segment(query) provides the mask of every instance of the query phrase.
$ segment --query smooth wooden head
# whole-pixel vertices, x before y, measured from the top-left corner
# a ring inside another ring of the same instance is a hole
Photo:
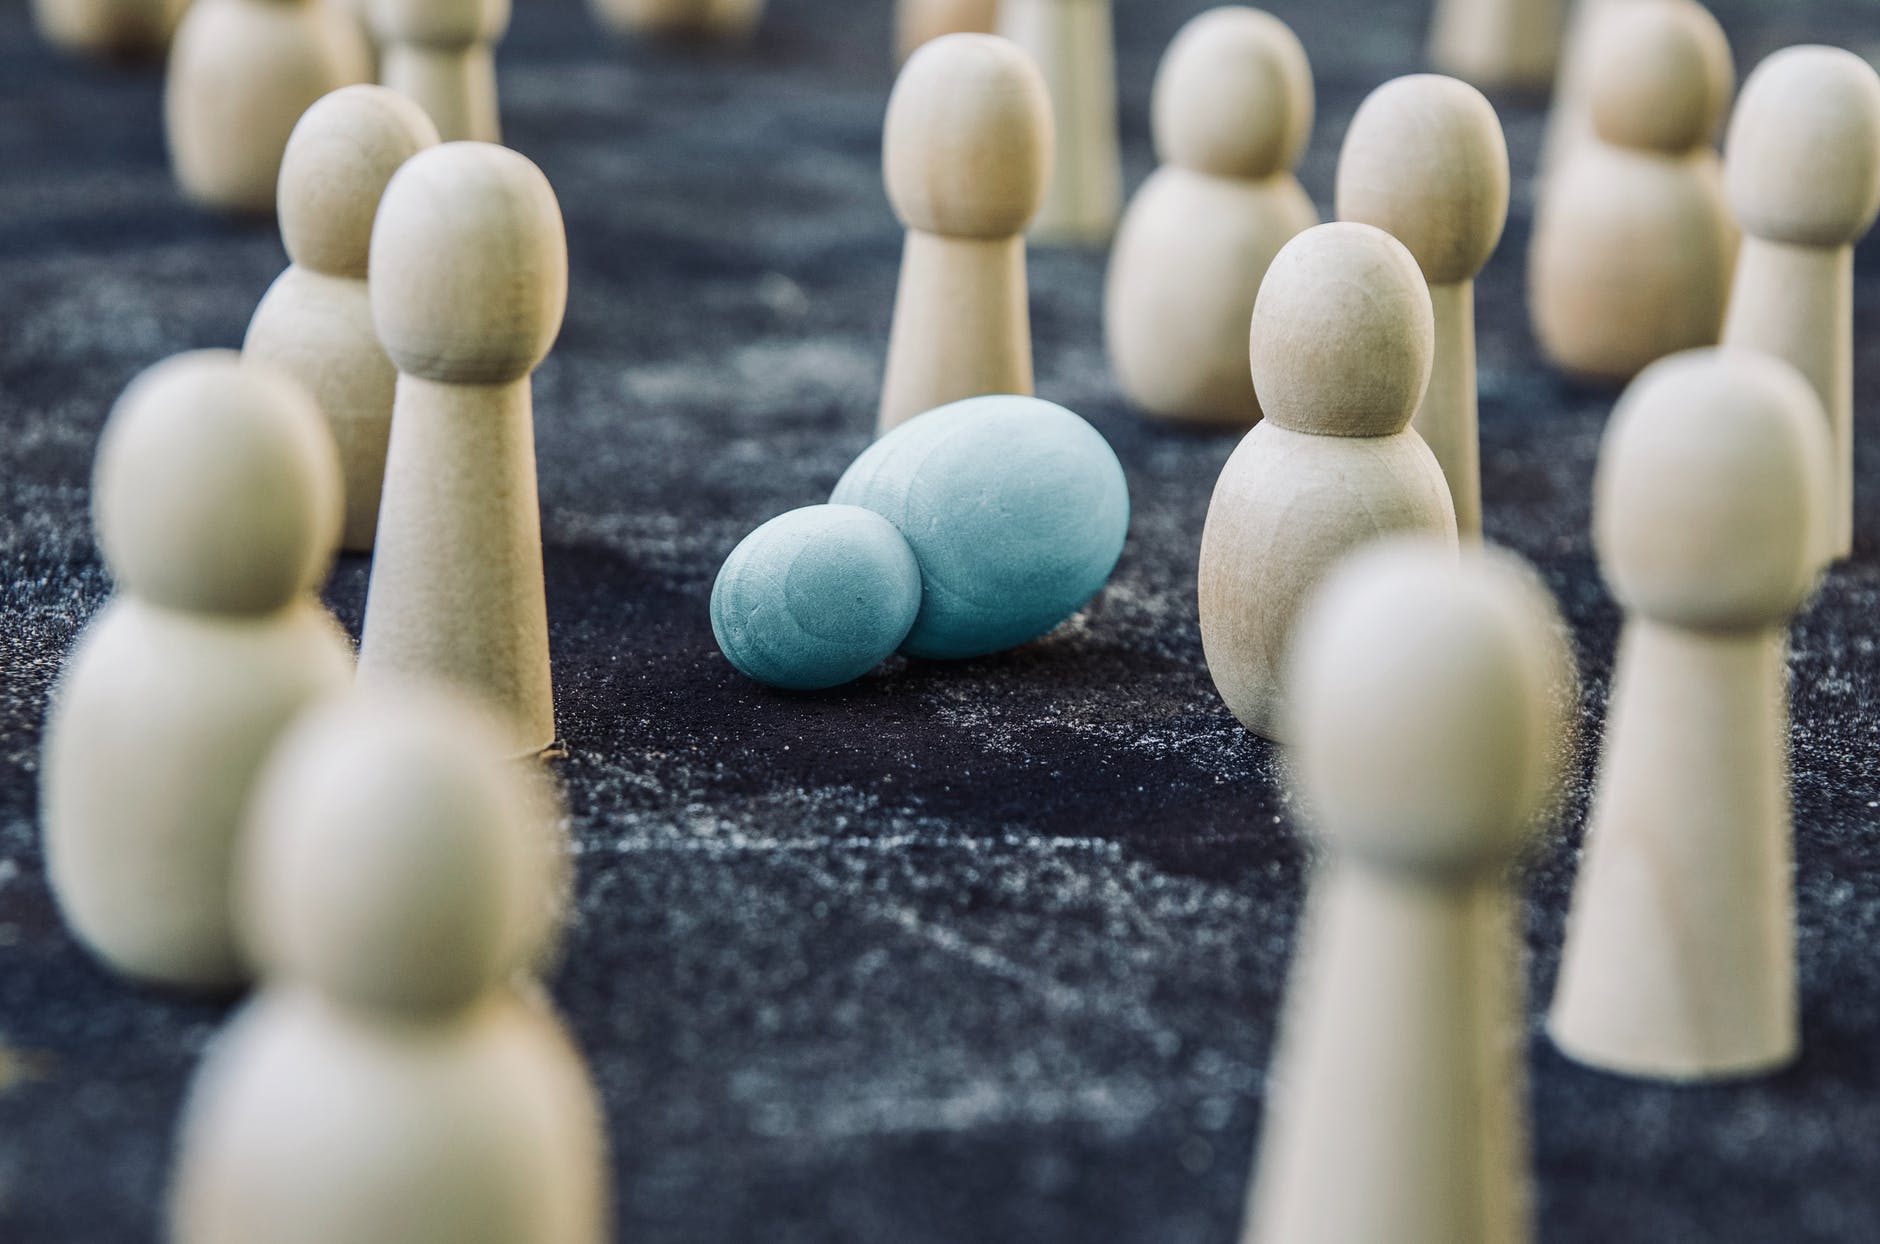
[[[1341,222],[1321,225],[1301,233],[1282,248],[1269,268],[1256,299],[1250,330],[1250,370],[1265,418],[1276,425],[1304,433],[1345,436],[1383,436],[1402,431],[1411,421],[1429,382],[1434,348],[1434,323],[1429,291],[1415,259],[1394,237],[1368,224]]]
[[[1705,144],[1715,132],[1729,106],[1736,71],[1727,38],[1711,12],[1694,0],[1632,0],[1601,8],[1594,31],[1594,53],[1589,59],[1589,100],[1594,133],[1613,145],[1671,153],[1688,152]]]
[[[392,1012],[428,1012],[461,1006],[516,971],[534,951],[542,929],[538,913],[550,883],[538,797],[519,765],[505,761],[503,740],[474,706],[439,692],[347,693],[309,711],[285,736],[258,780],[241,880],[240,919],[266,977],[308,985],[351,1005]]]
[[[1550,596],[1527,566],[1511,555],[1476,548],[1459,556],[1446,541],[1400,536],[1371,545],[1339,564],[1307,607],[1297,631],[1291,666],[1295,771],[1315,826],[1337,849],[1377,867],[1466,874],[1494,866],[1519,850],[1556,790],[1574,676],[1564,628]]]
[[[1314,87],[1307,54],[1286,23],[1263,11],[1237,5],[1208,10],[1188,22],[1171,42],[1158,70],[1152,96],[1152,126],[1157,154],[1163,162],[1226,178],[1261,179],[1294,167],[1306,147],[1314,119]]]
[[[567,296],[568,262],[563,220],[554,191],[534,163],[505,146],[462,141],[431,148],[412,158],[396,173],[385,191],[372,235],[369,280],[374,323],[382,344],[402,373],[444,383],[495,384],[522,380],[544,359],[560,330]]]
[[[439,143],[437,129],[422,108],[398,92],[375,85],[354,85],[332,92],[310,107],[295,127],[284,154],[277,198],[283,240],[290,258],[300,266],[335,276],[366,277],[372,225],[386,184],[401,165],[419,151]]]
[[[1694,629],[1747,630],[1780,625],[1802,603],[1820,571],[1827,537],[1830,454],[1826,418],[1812,388],[1791,366],[1759,351],[1727,348],[1686,351],[1653,364],[1632,383],[1615,409],[1602,442],[1595,479],[1594,534],[1604,577],[1626,609],[1662,623]]]
[[[1504,134],[1494,108],[1477,89],[1454,78],[1421,73],[1396,79],[1376,89],[1361,105],[1348,129],[1338,164],[1336,198],[1339,218],[1374,225],[1390,233],[1410,249],[1431,285],[1452,285],[1473,279],[1494,252],[1505,226],[1510,190],[1508,155]]]
[[[1880,77],[1865,60],[1845,50],[1822,46],[1797,46],[1772,54],[1749,75],[1731,121],[1725,145],[1725,189],[1737,221],[1752,236],[1798,245],[1836,247],[1851,244],[1869,231],[1880,208]]]
[[[504,36],[511,19],[512,0],[366,0],[368,23],[378,41],[446,48],[493,42]]]
[[[928,233],[967,238],[1005,238],[1021,234],[1042,203],[1053,158],[1054,132],[1048,94],[1038,67],[1022,49],[998,36],[965,33],[942,36],[923,45],[908,59],[891,93],[884,130],[883,157],[886,188],[898,218],[908,227]]]
[[[273,613],[312,588],[323,578],[338,542],[342,513],[340,468],[335,444],[314,399],[286,373],[217,349],[174,356],[141,373],[121,396],[102,434],[93,479],[93,518],[99,544],[118,585],[141,598],[179,611],[244,615]]]

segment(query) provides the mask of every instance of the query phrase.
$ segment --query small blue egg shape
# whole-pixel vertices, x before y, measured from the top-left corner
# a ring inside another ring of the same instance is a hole
[[[921,603],[921,573],[913,553],[896,528],[876,513],[859,507],[833,504],[804,507],[771,519],[742,540],[728,557],[715,582],[709,604],[714,637],[733,666],[754,680],[788,690],[818,690],[846,683],[865,674],[895,652],[912,627]]]
[[[899,529],[920,563],[924,589],[919,614],[900,651],[914,657],[952,659],[1003,651],[1048,632],[1076,612],[1103,587],[1120,556],[1128,528],[1129,500],[1125,474],[1107,441],[1085,420],[1063,407],[1027,396],[999,395],[968,399],[928,411],[893,430],[860,455],[839,480],[830,500],[875,511]]]

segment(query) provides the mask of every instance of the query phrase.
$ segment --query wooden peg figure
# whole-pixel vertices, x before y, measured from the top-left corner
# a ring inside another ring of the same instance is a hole
[[[501,142],[501,133],[493,46],[504,36],[511,18],[511,0],[368,0],[370,23],[380,49],[380,82],[416,101],[433,120],[443,141]]]
[[[1535,576],[1511,556],[1471,550],[1460,563],[1447,541],[1396,538],[1356,554],[1333,573],[1308,610],[1293,657],[1294,766],[1299,795],[1322,844],[1289,985],[1243,1244],[1519,1244],[1532,1236],[1524,1072],[1524,975],[1510,869],[1555,795],[1573,671],[1560,617]]]
[[[1623,383],[1660,356],[1718,342],[1737,242],[1722,194],[1721,165],[1709,141],[1728,107],[1734,76],[1728,43],[1716,20],[1695,0],[1606,0],[1593,35],[1589,95],[1593,131],[1543,183],[1528,257],[1530,313],[1543,352],[1570,374]]]
[[[309,1244],[374,1240],[418,1244],[598,1244],[608,1238],[604,1141],[598,1103],[579,1054],[527,971],[549,926],[542,904],[552,891],[551,839],[519,768],[502,760],[505,738],[464,703],[420,697],[343,696],[312,711],[283,741],[257,791],[239,907],[265,986],[234,1019],[206,1057],[186,1104],[171,1198],[171,1238],[178,1244]]]
[[[603,23],[618,32],[656,38],[712,40],[736,40],[750,37],[760,23],[765,7],[765,0],[592,0],[592,7]]]
[[[1814,387],[1828,418],[1834,451],[1829,538],[1831,555],[1839,560],[1852,554],[1854,521],[1853,414],[1853,244],[1869,231],[1880,208],[1880,78],[1866,61],[1843,49],[1804,45],[1779,51],[1760,64],[1747,81],[1727,134],[1725,178],[1730,205],[1746,234],[1722,340],[1727,344],[1764,350],[1794,365]]]
[[[1817,582],[1828,519],[1829,437],[1820,404],[1803,378],[1787,364],[1758,352],[1728,348],[1684,353],[1650,367],[1624,395],[1605,432],[1595,479],[1594,533],[1604,576],[1627,616],[1614,675],[1602,756],[1548,1029],[1557,1046],[1578,1061],[1621,1074],[1699,1081],[1765,1072],[1790,1062],[1797,1050],[1790,814],[1787,783],[1786,624]]]
[[[1274,254],[1297,234],[1318,223],[1316,211],[1293,172],[1313,128],[1314,97],[1310,67],[1299,41],[1282,21],[1260,10],[1230,5],[1205,12],[1187,23],[1171,43],[1155,79],[1150,119],[1161,164],[1129,205],[1117,235],[1106,284],[1104,314],[1108,351],[1122,389],[1149,414],[1167,420],[1219,426],[1248,426],[1261,417],[1248,366],[1247,333],[1256,296]]]
[[[366,278],[371,229],[385,185],[407,158],[439,142],[435,126],[414,102],[387,88],[363,84],[343,88],[315,103],[295,128],[284,156],[279,194],[282,235],[291,263],[260,300],[243,345],[244,356],[274,364],[300,381],[317,400],[339,447],[345,495],[342,549],[369,552],[376,527],[397,375],[374,330]]]
[[[882,433],[930,409],[969,397],[1002,393],[1030,395],[1034,387],[1023,231],[1041,203],[1054,141],[1049,100],[1037,68],[1023,50],[996,36],[958,34],[935,39],[910,56],[891,94],[884,130],[884,170],[888,196],[907,233],[894,309],[878,425]]]
[[[307,108],[334,89],[370,79],[370,49],[349,17],[325,0],[194,0],[181,20],[170,50],[164,93],[164,124],[173,171],[185,195],[202,206],[233,212],[272,213],[283,154],[292,130]]]
[[[1437,0],[1429,36],[1428,56],[1433,69],[1487,89],[1540,89],[1552,83],[1560,53],[1563,17],[1559,0]]]
[[[74,647],[52,696],[41,770],[41,807],[48,874],[61,911],[78,939],[114,970],[143,982],[189,989],[226,989],[247,980],[249,968],[231,919],[232,872],[254,777],[285,726],[312,700],[347,684],[353,669],[340,629],[315,598],[338,537],[341,505],[337,455],[316,405],[289,376],[225,351],[203,351],[166,360],[137,377],[116,405],[100,441],[92,495],[97,539],[118,588]]]
[[[1310,228],[1280,249],[1259,291],[1251,322],[1249,363],[1266,417],[1243,438],[1216,482],[1202,538],[1198,585],[1201,635],[1211,676],[1226,705],[1249,730],[1273,741],[1285,741],[1284,661],[1300,606],[1333,563],[1354,548],[1393,531],[1421,532],[1456,545],[1456,518],[1442,469],[1410,423],[1429,382],[1434,336],[1430,297],[1417,262],[1397,240],[1367,224],[1335,223]]]
[[[902,63],[917,49],[933,39],[952,33],[997,33],[998,0],[898,0],[896,7],[896,36],[897,62]]]
[[[998,32],[1025,50],[1039,64],[1050,100],[1056,139],[1044,197],[1031,226],[1031,238],[1042,244],[1097,245],[1108,241],[1116,227],[1123,197],[1117,111],[1115,56],[1111,0],[999,0]]]
[[[62,51],[112,61],[138,61],[161,57],[186,6],[186,0],[32,0],[34,24],[42,38]]]
[[[530,375],[548,353],[561,327],[567,292],[567,250],[562,218],[553,190],[536,165],[509,149],[481,143],[450,143],[421,152],[398,170],[385,191],[372,235],[368,278],[375,327],[399,374],[360,655],[361,682],[421,678],[463,689],[491,707],[508,729],[515,754],[540,752],[555,738],[534,446]]]
[[[1451,489],[1460,537],[1471,541],[1482,536],[1473,281],[1499,243],[1506,220],[1510,189],[1507,147],[1495,109],[1476,89],[1453,78],[1416,74],[1383,84],[1362,103],[1347,132],[1338,166],[1336,195],[1339,217],[1381,227],[1404,243],[1418,262],[1429,285],[1435,324],[1435,348],[1430,386],[1411,425],[1433,450]]]

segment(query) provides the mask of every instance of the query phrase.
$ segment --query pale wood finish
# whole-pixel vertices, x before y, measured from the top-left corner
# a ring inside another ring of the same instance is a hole
[[[380,50],[380,82],[418,102],[433,120],[443,141],[501,142],[501,128],[494,64],[494,46],[505,34],[511,18],[511,0],[366,0],[368,19]]]
[[[878,424],[883,433],[916,415],[958,399],[992,393],[1031,394],[1033,381],[1023,230],[1038,208],[1049,166],[1053,132],[1048,98],[1036,67],[1018,47],[995,36],[960,34],[934,39],[910,57],[893,90],[884,127],[884,178],[893,208],[908,232],[894,309]]]
[[[1435,324],[1435,349],[1430,385],[1411,425],[1432,448],[1450,486],[1460,536],[1469,541],[1481,538],[1481,513],[1473,281],[1498,245],[1505,225],[1510,192],[1507,147],[1494,107],[1475,88],[1453,78],[1415,74],[1386,83],[1364,100],[1348,129],[1339,160],[1336,195],[1339,217],[1384,228],[1410,249],[1429,285]]]
[[[1428,56],[1433,68],[1485,88],[1533,89],[1551,84],[1560,55],[1563,17],[1559,0],[1436,0],[1429,37]]]
[[[920,46],[946,34],[961,33],[995,33],[997,29],[999,0],[898,0],[896,8],[896,55],[898,63],[904,63]]]
[[[163,54],[189,0],[33,0],[32,9],[37,32],[48,42],[66,52],[114,60],[156,58]]]
[[[765,0],[591,0],[593,9],[603,22],[617,31],[648,36],[731,40],[749,38],[760,23],[765,7]]]
[[[1000,0],[998,32],[1028,52],[1039,66],[1049,95],[1056,136],[1054,159],[1043,199],[1031,226],[1031,238],[1043,244],[1095,245],[1107,242],[1116,228],[1123,196],[1117,112],[1115,54],[1110,0]]]

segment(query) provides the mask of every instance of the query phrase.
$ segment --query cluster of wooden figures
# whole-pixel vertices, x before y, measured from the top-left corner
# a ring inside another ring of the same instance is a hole
[[[260,302],[241,354],[202,351],[158,364],[132,383],[105,426],[93,485],[94,527],[119,592],[85,631],[55,691],[45,745],[42,811],[49,869],[65,918],[93,953],[132,979],[187,989],[264,984],[211,1054],[189,1103],[172,1206],[179,1240],[595,1241],[607,1232],[602,1126],[591,1086],[538,984],[569,889],[553,802],[528,764],[555,741],[529,379],[556,339],[567,295],[567,247],[555,194],[532,162],[497,144],[489,47],[505,5],[371,3],[387,88],[271,69],[195,76],[194,65],[269,26],[270,56],[311,55],[325,0],[197,0],[172,47],[170,133],[182,184],[205,202],[277,207],[291,265]],[[1291,171],[1312,129],[1313,89],[1305,50],[1277,17],[1233,6],[1196,17],[1168,49],[1152,97],[1160,170],[1120,213],[1113,164],[1082,149],[1114,95],[993,34],[945,33],[911,52],[887,106],[883,160],[889,199],[908,231],[878,414],[882,430],[962,398],[1032,392],[1024,233],[1043,212],[1059,237],[1115,237],[1104,319],[1121,386],[1153,417],[1252,426],[1220,475],[1199,547],[1202,645],[1221,698],[1250,731],[1289,745],[1302,808],[1322,838],[1248,1215],[1249,1241],[1511,1242],[1529,1233],[1512,861],[1553,804],[1575,704],[1573,666],[1553,602],[1526,567],[1482,546],[1471,282],[1501,240],[1509,164],[1495,109],[1460,79],[1420,74],[1380,86],[1352,120],[1337,169],[1337,223],[1321,224]],[[1550,1032],[1570,1057],[1623,1074],[1693,1081],[1768,1072],[1798,1052],[1786,754],[1785,624],[1851,539],[1851,251],[1880,209],[1880,77],[1843,50],[1789,48],[1755,70],[1735,107],[1722,167],[1708,140],[1729,105],[1731,57],[1716,22],[1693,0],[1607,0],[1581,52],[1589,67],[1546,179],[1531,265],[1536,330],[1563,366],[1630,384],[1607,426],[1595,480],[1594,534],[1606,580],[1628,615]],[[358,666],[315,595],[336,547],[373,555]],[[1005,0],[1005,21],[1060,49],[1108,40],[1106,4]],[[606,10],[662,22],[685,9],[742,28],[757,5],[641,3]],[[267,108],[228,115],[291,80],[306,93],[271,155]],[[1437,26],[1456,59],[1488,59],[1453,15]]]

